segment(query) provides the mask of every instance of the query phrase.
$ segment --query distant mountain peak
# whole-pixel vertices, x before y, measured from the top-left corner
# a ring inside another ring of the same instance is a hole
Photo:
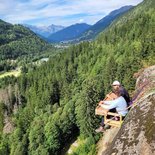
[[[44,36],[42,37],[46,38],[52,34],[65,28],[64,26],[51,24],[52,25],[46,26],[36,26],[25,24],[23,25],[26,27],[27,27],[35,33],[39,35],[40,36]]]
[[[72,40],[74,39],[89,28],[90,28],[90,25],[89,25],[85,23],[76,23],[74,24],[69,26],[65,28],[64,29],[52,34],[52,35],[49,36],[48,40],[51,42],[58,42]]]
[[[79,40],[87,40],[92,39],[102,31],[106,28],[116,19],[120,16],[127,12],[132,8],[134,7],[131,5],[127,5],[129,6],[124,6],[111,12],[106,16],[97,22],[87,30],[79,36],[80,37],[76,39]]]

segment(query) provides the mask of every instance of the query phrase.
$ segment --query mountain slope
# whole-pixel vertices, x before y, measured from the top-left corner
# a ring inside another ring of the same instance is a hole
[[[38,34],[38,35],[43,37],[46,38],[50,36],[52,34],[65,28],[64,26],[55,25],[53,24],[49,26],[34,26],[26,24],[23,25],[26,27],[27,27],[35,33]]]
[[[52,42],[58,42],[71,40],[75,38],[80,35],[80,34],[86,30],[90,27],[90,25],[83,23],[79,24],[72,25],[60,31],[53,34],[48,37],[48,40]]]
[[[127,12],[132,8],[134,7],[132,6],[126,6],[122,7],[119,9],[113,11],[108,15],[102,19],[92,26],[78,37],[77,40],[83,40],[92,39],[96,36],[102,31],[106,28],[116,19],[120,16]]]
[[[21,25],[13,25],[0,20],[0,56],[1,60],[8,59],[15,59],[20,56],[29,54],[33,54],[41,52],[47,45],[45,41],[44,41],[38,37],[33,32],[26,28]]]

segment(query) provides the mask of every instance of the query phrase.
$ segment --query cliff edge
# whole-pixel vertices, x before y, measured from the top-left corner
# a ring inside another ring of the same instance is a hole
[[[137,93],[139,90],[139,93],[134,102],[134,104],[132,108],[125,119],[123,124],[111,143],[106,150],[102,152],[102,155],[154,155],[155,153],[155,66],[152,66],[142,71],[141,72],[138,76],[136,84],[136,89]]]

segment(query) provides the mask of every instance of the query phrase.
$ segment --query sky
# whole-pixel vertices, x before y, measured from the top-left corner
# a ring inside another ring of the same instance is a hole
[[[92,25],[94,24],[112,11],[126,5],[134,5],[134,6],[143,1],[144,0],[0,0],[0,19],[13,24],[27,24],[39,26],[47,26],[52,24],[57,25],[68,26],[77,23],[86,23]]]

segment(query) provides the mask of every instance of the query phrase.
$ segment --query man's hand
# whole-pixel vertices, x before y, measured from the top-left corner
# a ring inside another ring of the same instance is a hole
[[[100,101],[99,104],[100,107],[104,102],[105,101]]]

